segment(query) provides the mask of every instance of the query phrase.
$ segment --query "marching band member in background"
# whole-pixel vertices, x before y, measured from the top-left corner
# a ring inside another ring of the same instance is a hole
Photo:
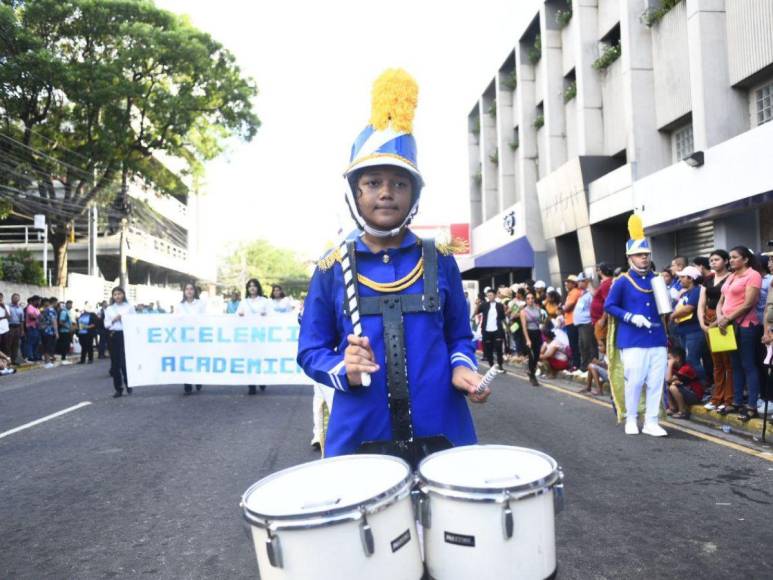
[[[175,312],[176,315],[201,315],[206,314],[206,303],[199,298],[199,290],[193,282],[188,282],[184,285],[183,292],[183,298]],[[184,394],[188,395],[193,392],[193,384],[184,384]],[[195,384],[196,391],[201,391],[202,385],[200,384]]]
[[[482,403],[490,396],[489,388],[477,392],[482,377],[478,375],[467,309],[459,270],[449,248],[419,239],[407,226],[417,211],[423,180],[416,166],[416,146],[411,130],[418,88],[407,72],[398,69],[385,72],[374,84],[372,119],[353,145],[350,165],[346,172],[348,207],[360,231],[319,261],[310,283],[300,335],[297,361],[309,377],[336,390],[325,445],[325,456],[335,456],[354,452],[365,442],[392,444],[410,442],[410,455],[421,451],[417,440],[442,435],[456,445],[474,444],[477,440],[467,400]],[[353,322],[362,321],[362,336],[355,336]],[[370,386],[363,386],[362,373],[371,373]],[[348,298],[347,291],[357,295],[356,305]]]
[[[667,365],[667,339],[665,327],[660,318],[653,293],[652,280],[655,276],[651,269],[651,249],[645,237],[640,217],[634,214],[629,220],[628,226],[631,237],[625,248],[631,270],[615,279],[605,303],[605,309],[615,320],[611,326],[607,347],[610,363],[610,379],[619,421],[625,415],[625,433],[631,435],[640,433],[637,420],[642,388],[646,382],[646,407],[643,433],[658,437],[667,435],[666,431],[658,424]],[[616,369],[616,349],[622,362],[623,376]],[[624,396],[620,397],[620,391],[624,391]],[[619,379],[624,379],[624,386]]]
[[[237,310],[237,315],[242,316],[265,316],[273,311],[273,306],[270,300],[264,296],[261,284],[255,277],[247,281],[245,289],[245,298],[241,301]],[[248,385],[248,389],[249,395],[256,395],[256,385]],[[265,385],[260,385],[261,391],[265,391]]]
[[[110,337],[111,374],[115,390],[114,397],[120,397],[123,393],[123,386],[126,387],[127,394],[132,394],[132,388],[128,386],[123,329],[123,317],[135,313],[134,307],[126,301],[126,295],[122,287],[115,287],[112,291],[112,303],[105,311],[105,327],[109,333]]]

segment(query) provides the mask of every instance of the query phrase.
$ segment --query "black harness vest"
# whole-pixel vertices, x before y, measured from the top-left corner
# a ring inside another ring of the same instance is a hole
[[[411,404],[407,370],[407,360],[405,347],[403,317],[404,313],[425,312],[436,312],[440,310],[438,283],[438,264],[437,251],[434,241],[425,239],[422,243],[422,253],[424,260],[424,292],[420,294],[391,294],[380,296],[360,296],[357,282],[357,264],[354,241],[347,241],[346,245],[350,263],[360,315],[381,315],[383,319],[383,333],[387,366],[388,401],[390,413],[393,441],[398,444],[412,443],[414,439],[413,425],[411,418]],[[351,315],[347,302],[345,306],[347,315]],[[404,455],[400,452],[391,454]]]

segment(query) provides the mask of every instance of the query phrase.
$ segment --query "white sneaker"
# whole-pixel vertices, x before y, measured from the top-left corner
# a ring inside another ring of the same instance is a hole
[[[49,362],[50,363],[46,363],[43,368],[50,369],[50,368],[54,368],[55,365],[53,363]]]
[[[634,421],[626,421],[625,428],[625,434],[628,435],[634,435],[639,434],[639,429],[637,423]]]
[[[642,433],[655,437],[661,437],[669,435],[658,423],[645,423],[642,430]]]
[[[717,407],[712,403],[710,401],[704,405],[704,408],[710,411],[716,410]]]

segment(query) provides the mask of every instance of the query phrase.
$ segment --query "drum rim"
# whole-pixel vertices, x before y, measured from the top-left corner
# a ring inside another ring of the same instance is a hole
[[[517,500],[539,495],[546,492],[561,480],[561,469],[556,460],[552,457],[543,452],[529,448],[496,444],[484,444],[457,447],[432,454],[421,461],[416,472],[423,493],[432,492],[454,499],[490,502],[499,502],[508,499]],[[470,450],[471,448],[484,449],[503,449],[524,451],[547,460],[553,469],[547,476],[528,483],[504,487],[476,487],[445,483],[430,479],[422,473],[422,466],[436,455],[441,454],[450,454]]]
[[[357,454],[340,456],[308,462],[281,470],[265,477],[251,485],[241,496],[240,507],[247,522],[252,525],[273,530],[306,529],[325,527],[347,521],[357,521],[365,515],[370,515],[383,510],[408,496],[414,483],[414,475],[408,463],[398,457],[374,454]],[[349,460],[353,457],[360,458],[377,458],[401,463],[406,468],[406,476],[397,483],[386,490],[362,502],[350,504],[326,510],[302,514],[270,515],[257,512],[247,507],[247,498],[260,486],[289,472],[298,471],[305,467],[322,461],[329,462],[339,462]]]

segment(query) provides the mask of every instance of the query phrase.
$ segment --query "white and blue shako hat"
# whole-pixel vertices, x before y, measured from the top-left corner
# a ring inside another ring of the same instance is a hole
[[[359,228],[374,236],[381,237],[396,236],[404,226],[408,225],[417,212],[420,195],[424,182],[417,165],[416,143],[412,133],[413,122],[418,94],[418,84],[404,69],[388,69],[374,82],[372,93],[372,108],[370,122],[356,139],[352,147],[349,166],[344,174],[347,184],[346,201],[352,216]],[[405,169],[411,176],[413,183],[413,204],[405,220],[397,227],[391,230],[382,230],[369,226],[360,215],[355,196],[357,179],[361,170],[378,165],[389,165]]]
[[[643,224],[640,216],[635,214],[629,217],[628,223],[628,227],[630,238],[626,244],[626,256],[644,253],[651,253],[649,241],[645,238]]]

